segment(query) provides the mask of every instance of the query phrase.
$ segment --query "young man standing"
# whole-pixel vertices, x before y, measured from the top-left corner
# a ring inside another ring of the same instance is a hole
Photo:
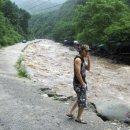
[[[88,123],[84,121],[81,118],[83,112],[85,107],[86,107],[86,93],[87,89],[86,74],[86,70],[90,71],[90,62],[89,49],[90,51],[89,46],[86,45],[82,46],[80,50],[79,55],[77,55],[74,59],[74,76],[73,83],[74,89],[77,95],[77,99],[74,103],[70,111],[67,115],[68,117],[73,118],[73,112],[78,105],[78,112],[77,117],[75,121],[79,123],[86,124]],[[86,58],[88,63],[86,66],[85,62],[85,60]]]

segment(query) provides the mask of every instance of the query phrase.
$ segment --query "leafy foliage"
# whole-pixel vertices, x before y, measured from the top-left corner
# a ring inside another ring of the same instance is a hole
[[[74,9],[79,2],[80,0],[70,0],[63,4],[63,6],[59,9],[61,10],[54,11],[50,13],[45,14],[33,15],[30,21],[29,27],[31,31],[32,32],[33,32],[34,37],[39,38],[49,38],[53,39],[57,41],[62,41],[66,38],[70,37],[75,36],[75,27],[74,21],[73,19],[75,15],[75,11]]]
[[[110,41],[110,40],[114,40],[116,42],[124,40],[128,40],[126,33],[123,32],[125,31],[129,34],[130,23],[129,21],[130,17],[129,13],[130,13],[128,6],[124,4],[122,0],[87,0],[86,4],[78,7],[77,12],[78,16],[77,17],[77,26],[78,38],[81,42],[86,43],[86,42],[90,44],[102,43],[106,43]]]
[[[53,38],[57,41],[58,41],[62,42],[64,37],[65,40],[66,39],[71,40],[71,38],[75,36],[75,31],[74,26],[72,22],[64,22],[62,21],[57,24],[56,25],[53,32]]]
[[[3,46],[11,45],[17,42],[21,39],[21,37],[13,28],[13,27],[10,23],[8,19],[6,18],[0,13],[0,45]]]
[[[0,0],[0,46],[4,46],[11,45],[18,42],[23,38],[21,37],[24,37],[28,35],[28,21],[30,17],[30,15],[25,11],[21,9],[20,9],[13,3],[9,0]]]
[[[55,11],[55,12],[42,15],[43,14],[33,16],[30,22],[31,26],[30,26],[33,31],[35,36],[39,36],[39,38],[51,38],[57,41],[63,41],[64,39],[68,39],[71,37],[80,41],[80,43],[93,45],[98,44],[108,44],[112,41],[116,42],[121,42],[122,44],[126,42],[130,42],[130,9],[128,5],[126,4],[129,4],[129,0],[123,1],[125,0],[72,0],[68,0],[61,8],[59,11]]]
[[[30,21],[29,23],[29,27],[34,37],[39,38],[48,38],[52,37],[52,31],[55,25],[56,21],[57,12],[53,12],[53,14],[51,13],[45,14],[41,14],[32,16]]]
[[[28,76],[25,66],[23,63],[24,63],[24,59],[23,55],[20,55],[20,56],[16,64],[16,67],[18,71],[19,76],[27,78]]]

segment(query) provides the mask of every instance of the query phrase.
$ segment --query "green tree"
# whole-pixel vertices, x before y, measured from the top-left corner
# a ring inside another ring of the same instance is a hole
[[[0,0],[0,46],[4,46],[11,45],[18,42],[23,38],[21,37],[24,37],[28,35],[28,21],[30,17],[29,13],[28,13],[25,11],[21,9],[20,9],[13,3],[9,0]],[[20,18],[21,15],[21,20]]]
[[[1,9],[3,2],[3,0],[0,0],[0,9]]]
[[[60,41],[61,42],[65,39],[66,39],[70,40],[72,36],[73,38],[75,35],[75,31],[74,24],[71,22],[64,22],[62,21],[57,24],[56,25],[53,32],[53,37],[56,41]]]
[[[29,13],[22,9],[20,9],[19,12],[19,17],[18,15],[19,19],[18,17],[19,21],[19,25],[22,29],[25,34],[28,34],[28,22],[30,18],[31,17]]]
[[[75,28],[73,19],[75,16],[76,15],[74,9],[75,9],[77,4],[84,4],[82,3],[86,0],[68,0],[67,2],[63,4],[63,5],[59,10],[51,12],[51,13],[35,15],[33,16],[32,17],[30,21],[30,29],[34,32],[34,36],[38,38],[50,38],[60,42],[64,40],[65,39],[69,39],[71,35],[72,36],[74,35],[75,38]]]
[[[130,19],[125,16],[127,16],[129,17],[129,10],[127,5],[121,0],[87,0],[86,4],[84,5],[80,5],[77,10],[78,15],[76,21],[77,19],[76,31],[77,29],[77,36],[79,40],[83,43],[94,44],[101,43],[105,43],[109,41],[110,39],[112,40],[116,40],[117,38],[116,36],[116,38],[112,36],[113,31],[111,30],[113,27],[118,25],[115,23],[121,24],[122,21],[124,21],[127,26],[127,32],[129,29],[129,23],[128,20]],[[120,33],[122,32],[118,30],[117,32]],[[124,25],[122,23],[122,29]],[[115,35],[118,36],[118,34]],[[116,33],[115,31],[114,33]]]
[[[16,31],[17,31],[22,35],[27,35],[28,33],[28,22],[30,18],[30,14],[24,10],[23,9],[19,9],[15,3],[13,3],[9,0],[5,0],[4,3],[3,8],[2,6],[2,11],[5,17],[7,17],[12,25],[14,25]]]
[[[18,42],[21,38],[21,37],[13,28],[13,27],[8,20],[8,19],[3,16],[1,12],[0,15],[0,45],[3,46],[11,45]]]

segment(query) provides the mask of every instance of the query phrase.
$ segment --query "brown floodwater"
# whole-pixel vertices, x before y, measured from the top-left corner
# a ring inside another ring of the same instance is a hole
[[[39,82],[43,84],[43,87],[48,87],[52,89],[58,93],[58,94],[66,96],[75,96],[72,83],[73,81],[73,61],[74,57],[78,54],[78,52],[69,50],[69,48],[65,47],[61,44],[50,40],[41,40],[41,42],[37,43],[30,44],[24,51],[25,63],[30,73],[30,76],[32,80]],[[97,100],[106,100],[110,101],[114,99],[115,99],[126,104],[130,105],[130,66],[121,64],[115,64],[110,60],[98,57],[92,56],[91,57],[91,68],[90,72],[86,72],[87,74],[86,81],[87,79],[88,85],[88,98],[90,101]]]

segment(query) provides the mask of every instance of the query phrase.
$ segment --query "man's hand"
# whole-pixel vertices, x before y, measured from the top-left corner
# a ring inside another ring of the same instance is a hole
[[[87,58],[87,60],[90,60],[90,54],[88,53],[85,58]]]
[[[85,58],[85,61],[86,59],[88,64],[86,66],[86,70],[90,71],[90,54],[88,53]]]
[[[86,84],[84,82],[81,86],[82,88],[86,88]]]

